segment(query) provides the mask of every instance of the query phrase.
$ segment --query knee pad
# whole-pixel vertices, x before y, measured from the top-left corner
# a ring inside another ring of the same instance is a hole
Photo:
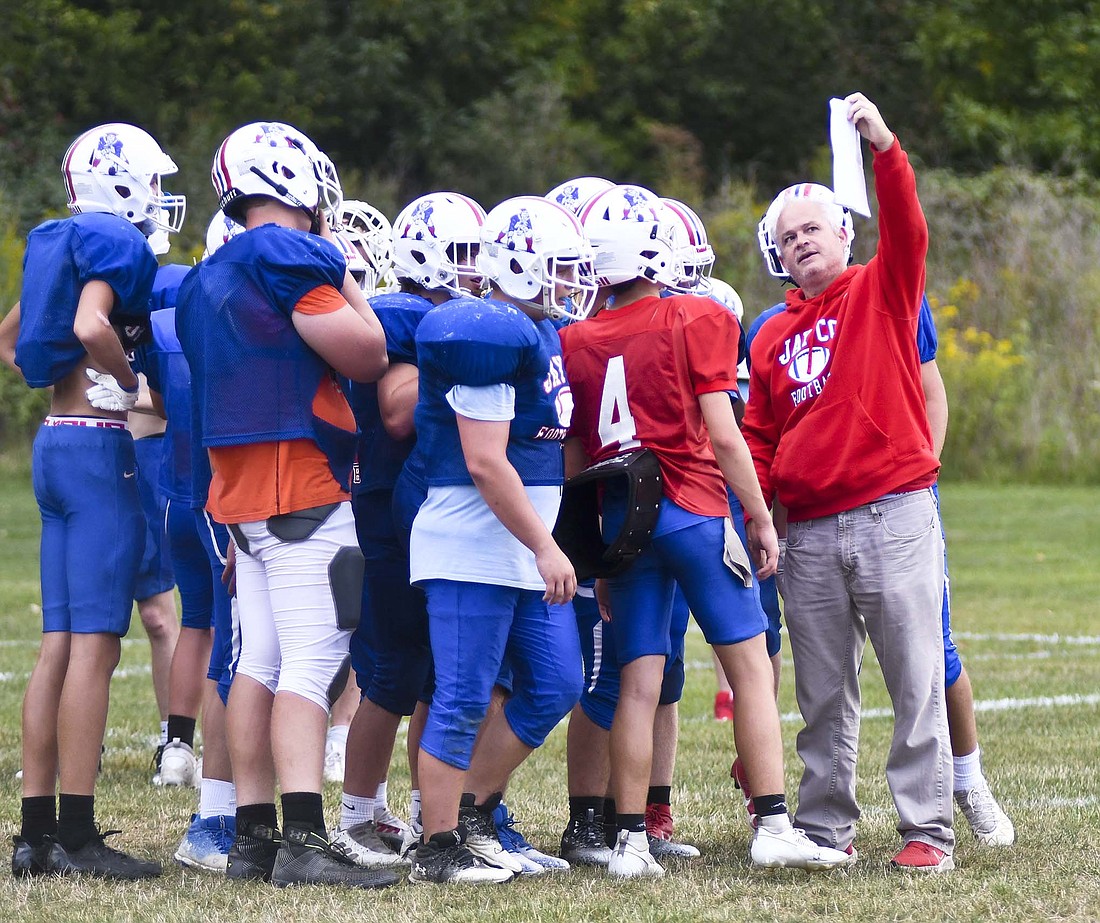
[[[574,675],[560,676],[555,684],[536,690],[521,690],[513,694],[504,707],[504,714],[517,738],[529,747],[538,748],[566,714],[570,712],[582,694],[583,676],[578,669]]]
[[[280,671],[276,692],[290,692],[312,701],[327,712],[343,690],[350,672],[350,659],[345,646],[342,650],[333,644],[332,650],[323,656],[315,651],[313,656],[298,661],[284,662]]]
[[[341,547],[329,562],[328,575],[336,613],[337,625],[341,630],[354,630],[359,624],[361,615],[364,574],[364,560],[361,550],[356,546]]]

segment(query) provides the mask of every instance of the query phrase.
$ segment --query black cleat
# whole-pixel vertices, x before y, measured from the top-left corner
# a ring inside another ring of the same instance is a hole
[[[32,846],[30,842],[21,836],[13,836],[12,872],[13,876],[18,878],[35,877],[46,874],[45,860],[48,849],[48,844],[44,843],[38,846]]]
[[[226,874],[230,879],[270,881],[276,857],[282,841],[278,830],[269,826],[260,824],[242,824],[238,829],[233,843],[228,854]]]
[[[586,810],[584,818],[572,818],[561,838],[559,856],[573,864],[606,867],[610,861],[613,851],[606,843],[603,817],[590,808]]]
[[[410,852],[414,864],[410,873],[410,881],[419,883],[458,884],[504,883],[512,880],[515,875],[511,871],[488,863],[472,853],[466,846],[460,831],[456,830],[434,835]]]
[[[384,888],[396,884],[400,878],[394,871],[384,868],[367,868],[357,865],[347,856],[335,850],[326,838],[313,830],[291,827],[285,830],[270,880],[278,887],[305,884],[322,884],[364,889]]]
[[[91,877],[115,880],[137,880],[161,876],[162,870],[160,863],[142,860],[105,845],[105,838],[121,831],[99,833],[78,849],[68,850],[54,837],[46,836],[44,846],[46,850],[44,868],[46,874],[67,875],[85,875]]]

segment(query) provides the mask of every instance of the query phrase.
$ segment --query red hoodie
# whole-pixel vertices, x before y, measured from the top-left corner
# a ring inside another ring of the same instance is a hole
[[[885,153],[874,150],[874,172],[879,205],[880,241],[876,255],[865,265],[850,266],[818,297],[807,300],[800,289],[787,292],[787,307],[763,326],[751,346],[750,396],[742,428],[766,500],[776,497],[788,508],[790,521],[808,520],[856,508],[884,495],[931,486],[940,465],[932,449],[916,345],[916,329],[924,286],[928,230],[916,193],[915,177],[907,156],[896,141]]]

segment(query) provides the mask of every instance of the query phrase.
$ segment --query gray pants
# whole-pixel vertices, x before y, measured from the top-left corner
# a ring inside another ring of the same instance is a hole
[[[843,849],[853,842],[859,810],[856,800],[856,769],[861,701],[859,670],[868,635],[877,654],[895,714],[893,739],[886,766],[887,779],[899,817],[898,830],[905,841],[920,840],[951,853],[953,849],[952,763],[944,691],[944,667],[941,612],[943,589],[943,540],[932,491],[922,490],[874,502],[843,513],[789,525],[780,583],[794,662],[797,701],[806,725],[797,738],[798,754],[806,767],[800,785],[796,824],[821,843]]]

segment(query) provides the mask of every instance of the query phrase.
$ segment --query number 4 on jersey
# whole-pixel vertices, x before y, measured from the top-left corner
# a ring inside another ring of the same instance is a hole
[[[609,357],[601,399],[598,428],[601,445],[607,447],[617,443],[620,449],[636,448],[641,445],[636,433],[636,424],[628,403],[624,362],[622,355]]]

